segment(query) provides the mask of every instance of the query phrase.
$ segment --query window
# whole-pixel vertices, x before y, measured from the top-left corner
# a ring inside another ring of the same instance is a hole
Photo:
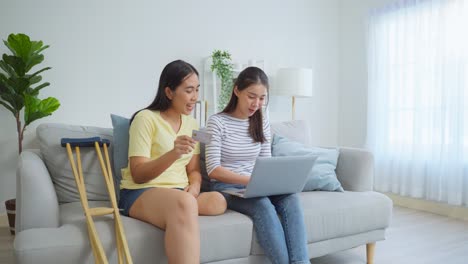
[[[369,20],[368,65],[369,80],[368,135],[368,145],[374,152],[377,161],[376,168],[383,176],[376,174],[376,186],[384,190],[459,204],[468,196],[468,108],[468,35],[465,28],[468,23],[468,4],[463,0],[424,0],[422,1],[400,1],[395,4],[372,13]],[[452,185],[461,187],[454,199],[449,193],[457,190],[447,188]],[[454,173],[439,168],[454,168]],[[458,184],[450,184],[451,179],[455,179]]]

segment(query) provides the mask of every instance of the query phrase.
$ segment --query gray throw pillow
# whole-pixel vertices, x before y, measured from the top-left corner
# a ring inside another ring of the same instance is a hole
[[[116,187],[116,192],[118,198],[119,196],[119,188],[122,177],[121,170],[128,166],[128,159],[129,137],[130,119],[117,115],[111,114],[112,123],[113,127],[113,134],[114,142],[113,155],[114,179]],[[205,145],[202,143],[200,143],[200,163],[202,179],[201,192],[210,191],[210,180],[208,176],[206,171],[205,160]]]
[[[113,136],[114,140],[113,157],[114,179],[117,197],[119,197],[120,181],[121,183],[122,176],[121,169],[128,167],[128,156],[129,140],[129,136],[130,120],[124,117],[112,114],[111,113],[111,117],[113,128]]]
[[[112,152],[112,131],[110,128],[90,127],[60,124],[44,123],[37,127],[36,132],[40,147],[41,152],[47,168],[51,176],[57,194],[58,202],[64,203],[80,201],[79,195],[66,150],[61,144],[61,138],[77,138],[102,137],[100,138],[111,140],[109,151],[110,156]],[[80,148],[82,165],[88,200],[109,200],[107,189],[98,158],[94,147],[90,148]]]
[[[318,157],[309,175],[303,191],[338,191],[342,192],[344,191],[340,183],[337,178],[335,171],[339,154],[339,150],[336,148],[330,148],[308,147],[298,142],[292,141],[284,137],[274,134],[272,142],[272,156],[307,156],[312,155]],[[290,172],[294,174],[294,171]]]

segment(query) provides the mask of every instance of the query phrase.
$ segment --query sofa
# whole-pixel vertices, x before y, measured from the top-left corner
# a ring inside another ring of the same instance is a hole
[[[84,137],[99,136],[113,141],[113,128],[88,127],[59,124],[41,124],[36,130],[40,149],[28,150],[23,151],[19,159],[17,174],[17,207],[16,228],[17,232],[14,243],[15,262],[19,264],[64,263],[94,263],[83,212],[74,183],[65,149],[60,146],[60,137]],[[342,147],[339,152],[335,173],[345,192],[316,191],[302,192],[299,196],[303,206],[310,259],[367,244],[367,261],[371,263],[376,241],[385,240],[385,230],[389,227],[392,210],[392,201],[384,195],[373,191],[373,155],[366,150]],[[228,209],[222,216],[200,216],[201,263],[223,264],[234,263],[269,263],[257,241],[251,218]],[[123,216],[122,221],[130,250],[134,263],[167,263],[164,247],[164,231],[144,222]],[[84,149],[81,153],[85,180],[90,207],[109,206],[100,169],[93,151]],[[272,123],[272,132],[277,133],[296,141],[311,145],[310,125],[303,121]],[[117,263],[117,255],[113,230],[113,220],[109,215],[95,218],[96,228],[110,263]],[[109,152],[114,153],[112,142]]]

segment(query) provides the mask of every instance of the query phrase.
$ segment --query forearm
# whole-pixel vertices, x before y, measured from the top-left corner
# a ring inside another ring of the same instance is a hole
[[[202,177],[200,172],[195,170],[188,173],[189,184],[191,185],[196,184],[201,185]]]
[[[209,177],[218,181],[226,183],[237,184],[247,185],[250,179],[250,176],[245,176],[232,172],[232,171],[221,166],[217,166],[209,175]]]
[[[169,151],[157,159],[151,160],[146,161],[148,162],[140,162],[137,164],[132,166],[132,160],[130,161],[131,167],[131,172],[134,182],[139,184],[148,182],[156,178],[160,175],[166,170],[179,158],[177,154],[173,151]]]

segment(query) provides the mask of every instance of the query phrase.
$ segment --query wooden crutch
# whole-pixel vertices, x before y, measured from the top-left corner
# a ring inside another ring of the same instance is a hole
[[[96,263],[108,264],[108,261],[101,242],[98,236],[94,223],[93,216],[100,216],[113,214],[115,222],[115,230],[116,244],[119,264],[125,263],[129,264],[133,263],[131,258],[120,215],[115,194],[114,184],[108,151],[108,145],[110,145],[110,141],[99,137],[94,137],[90,138],[61,138],[61,145],[67,149],[68,156],[70,163],[73,172],[87,224],[89,238],[94,257]],[[83,175],[80,153],[80,147],[93,147],[94,145],[106,184],[112,207],[101,207],[89,208]],[[72,151],[72,147],[75,147],[76,159],[76,164]],[[103,147],[105,159],[105,162],[100,148]]]

